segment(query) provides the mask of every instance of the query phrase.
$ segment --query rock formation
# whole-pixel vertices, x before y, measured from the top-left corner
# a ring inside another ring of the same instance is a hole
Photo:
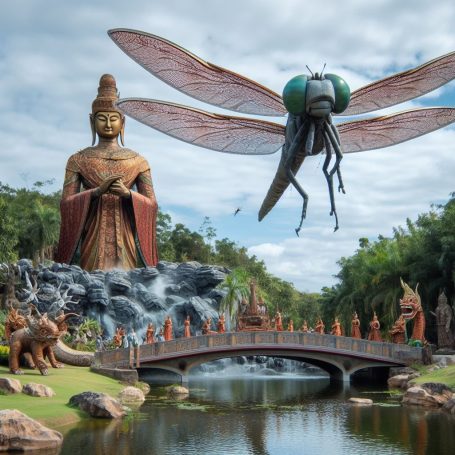
[[[116,270],[105,272],[99,270],[88,272],[75,265],[53,263],[49,267],[41,265],[34,270],[30,261],[23,259],[18,262],[25,291],[18,293],[19,300],[33,302],[41,313],[48,312],[50,308],[57,309],[63,306],[65,311],[73,311],[81,315],[79,322],[85,317],[96,319],[102,324],[104,337],[108,339],[112,338],[118,325],[130,330],[135,330],[141,343],[145,337],[148,324],[152,322],[158,334],[167,314],[172,317],[174,337],[183,337],[185,319],[189,315],[191,322],[191,334],[198,334],[204,321],[209,318],[217,325],[219,305],[225,292],[216,288],[230,271],[224,267],[203,265],[194,261],[180,264],[162,261],[155,267],[138,268],[127,271]],[[35,290],[26,282],[26,277],[32,277],[36,284]]]
[[[125,409],[119,401],[104,393],[88,392],[89,391],[72,396],[69,402],[70,406],[78,407],[93,417],[106,418],[116,418],[123,417],[126,413]]]
[[[20,451],[45,450],[50,455],[57,454],[63,441],[62,434],[54,430],[49,429],[17,410],[4,409],[0,411],[0,452],[11,451]]]

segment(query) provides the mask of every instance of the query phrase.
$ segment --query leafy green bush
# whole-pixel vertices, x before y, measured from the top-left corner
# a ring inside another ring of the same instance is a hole
[[[10,350],[9,346],[1,345],[0,346],[0,365],[8,365],[9,352]]]

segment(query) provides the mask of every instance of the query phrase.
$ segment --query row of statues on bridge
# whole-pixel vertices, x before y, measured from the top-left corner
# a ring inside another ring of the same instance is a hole
[[[169,341],[174,339],[173,324],[171,317],[168,315],[158,333],[152,323],[148,324],[142,344],[151,344],[162,341]],[[329,334],[337,336],[348,336],[343,331],[337,316],[329,332],[325,332],[325,325],[322,319],[318,318],[314,328],[310,327],[305,319],[299,331],[307,333]],[[137,346],[141,344],[134,330],[127,332],[124,327],[118,327],[113,339],[114,344],[117,348],[133,346]],[[203,335],[210,335],[226,333],[225,314],[221,314],[216,324],[216,330],[212,329],[212,319],[208,318],[203,322],[200,333]],[[389,332],[393,343],[406,343],[405,326],[405,321],[402,314],[395,323],[393,327]],[[383,341],[380,330],[380,323],[375,312],[372,320],[369,325],[370,329],[367,339],[371,341]],[[293,319],[289,320],[286,330],[283,325],[281,313],[278,311],[275,316],[274,321],[274,326],[272,330],[294,332],[294,328]],[[356,312],[354,313],[351,325],[351,337],[361,339],[360,321]],[[183,338],[189,338],[192,336],[190,326],[190,316],[187,316],[184,322]]]
[[[404,292],[403,298],[399,301],[401,313],[388,332],[389,337],[392,343],[401,344],[407,343],[406,322],[412,320],[414,324],[410,340],[418,345],[426,345],[425,334],[425,319],[417,286],[414,290],[402,281],[402,285]],[[282,314],[278,310],[274,317],[270,318],[265,304],[262,299],[256,299],[255,281],[250,281],[250,302],[243,301],[241,305],[241,311],[237,319],[236,331],[266,331],[270,330],[294,332],[294,324],[292,319],[289,320],[285,329]],[[351,322],[350,335],[343,333],[342,326],[337,316],[328,331],[320,316],[312,328],[305,319],[299,331],[306,333],[330,334],[337,336],[350,336],[357,339],[362,339],[360,319],[354,312]],[[454,342],[450,329],[451,318],[446,315],[448,306],[445,294],[441,293],[439,297],[436,312],[430,312],[437,318],[438,340],[438,347],[443,348],[451,348]],[[172,318],[168,315],[165,320],[163,326],[157,335],[152,324],[148,326],[143,343],[152,343],[156,341],[168,341],[174,338]],[[202,335],[207,335],[226,332],[225,316],[220,314],[214,331],[211,318],[204,320],[201,329]],[[382,342],[381,324],[378,317],[374,311],[366,338],[370,341]],[[184,323],[183,337],[191,337],[190,324],[190,317],[186,316]],[[117,329],[116,340],[116,347],[125,346],[121,341],[125,337],[124,329]],[[119,335],[119,331],[123,333],[123,337]]]
[[[169,341],[174,339],[173,324],[171,317],[168,315],[158,333],[152,323],[148,324],[143,341],[143,344],[151,344],[158,341]],[[117,327],[113,340],[114,344],[117,348],[123,347],[136,346],[140,344],[136,334],[134,330],[127,333],[124,327]],[[224,314],[220,314],[216,326],[216,330],[212,330],[212,319],[210,318],[206,319],[203,323],[201,330],[202,335],[207,335],[221,333],[225,333],[226,331]],[[188,315],[184,321],[184,326],[183,337],[188,338],[192,336],[190,327],[191,321]]]

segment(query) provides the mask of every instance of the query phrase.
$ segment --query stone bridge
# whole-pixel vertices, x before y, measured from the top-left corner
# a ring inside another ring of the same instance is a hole
[[[262,355],[304,361],[319,367],[328,372],[332,378],[348,382],[353,374],[360,369],[399,366],[422,361],[422,348],[403,345],[312,333],[263,331],[265,332],[242,332],[197,336],[150,344],[145,344],[133,349],[120,349],[95,353],[94,368],[99,369],[151,368],[170,371],[181,376],[183,382],[187,382],[189,371],[200,364],[214,360],[232,357]]]

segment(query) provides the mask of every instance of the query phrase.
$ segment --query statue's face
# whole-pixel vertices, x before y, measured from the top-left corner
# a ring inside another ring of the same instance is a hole
[[[122,128],[123,122],[121,115],[117,112],[108,112],[100,111],[95,114],[95,129],[97,133],[100,137],[107,138],[112,138],[117,137],[120,133]]]

